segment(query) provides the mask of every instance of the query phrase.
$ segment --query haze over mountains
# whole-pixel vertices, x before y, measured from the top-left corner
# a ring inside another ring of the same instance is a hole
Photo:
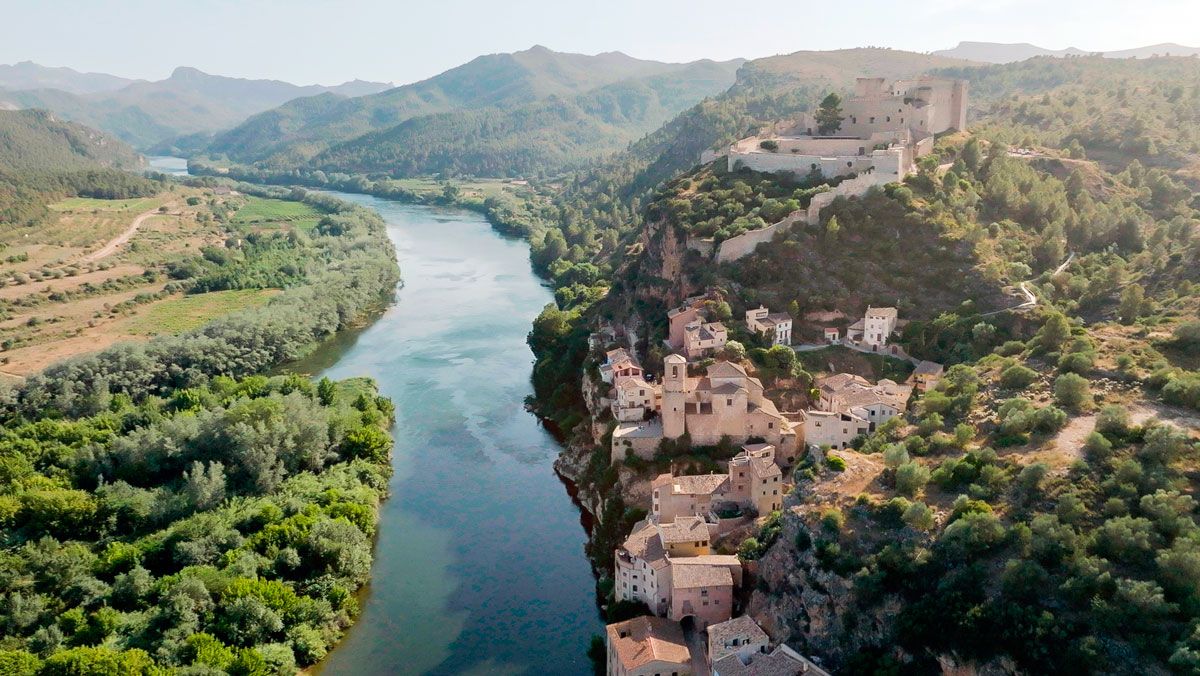
[[[1009,63],[1040,56],[1060,57],[1089,55],[1098,53],[1107,58],[1147,58],[1155,56],[1186,56],[1200,54],[1200,48],[1181,45],[1173,43],[1165,43],[1129,49],[1104,52],[1089,52],[1072,47],[1060,50],[1053,50],[1026,43],[1003,43],[962,41],[954,48],[932,52],[936,55],[987,63]]]
[[[340,96],[359,96],[387,89],[391,84],[354,81],[331,87],[317,85],[299,86],[276,80],[254,80],[211,75],[189,67],[178,67],[169,78],[158,81],[131,80],[97,73],[82,73],[66,68],[50,68],[25,62],[0,68],[0,109],[42,108],[54,111],[64,118],[108,132],[138,148],[145,149],[181,135],[212,132],[235,125],[250,115],[274,107],[294,98],[324,93]]]

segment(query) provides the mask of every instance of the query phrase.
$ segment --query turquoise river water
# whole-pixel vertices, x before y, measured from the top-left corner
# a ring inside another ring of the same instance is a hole
[[[385,218],[404,278],[394,303],[364,329],[344,333],[297,367],[302,371],[334,378],[370,376],[396,404],[394,467],[390,498],[383,504],[370,585],[362,596],[362,614],[339,645],[315,671],[323,676],[389,674],[590,674],[586,650],[591,635],[603,631],[594,596],[594,583],[584,551],[586,536],[580,511],[551,467],[561,446],[522,405],[531,388],[532,355],[524,340],[532,321],[552,296],[530,269],[526,244],[497,234],[482,217],[469,211],[409,205],[366,196],[336,193],[337,197],[375,209]],[[186,174],[173,158],[151,158],[152,169]]]

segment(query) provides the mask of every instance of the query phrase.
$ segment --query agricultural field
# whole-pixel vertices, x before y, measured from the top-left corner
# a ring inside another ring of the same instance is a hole
[[[258,197],[248,197],[246,203],[230,218],[230,223],[241,230],[258,231],[266,229],[288,228],[308,232],[316,228],[322,214],[305,203]]]
[[[115,343],[189,331],[216,317],[247,307],[263,306],[277,291],[273,289],[240,289],[188,294],[190,283],[184,270],[234,257],[227,249],[253,233],[291,229],[306,231],[314,229],[322,214],[306,204],[177,186],[152,197],[121,200],[71,198],[48,205],[55,217],[41,227],[0,229],[0,379],[27,377],[62,359],[108,347]]]

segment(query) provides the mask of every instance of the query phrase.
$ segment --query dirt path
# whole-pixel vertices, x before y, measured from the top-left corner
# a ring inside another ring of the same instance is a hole
[[[115,253],[117,249],[131,239],[146,219],[152,216],[159,214],[158,207],[139,215],[134,219],[129,227],[115,238],[111,240],[98,250],[84,257],[83,262],[93,262],[107,257]],[[174,205],[166,204],[167,208]]]

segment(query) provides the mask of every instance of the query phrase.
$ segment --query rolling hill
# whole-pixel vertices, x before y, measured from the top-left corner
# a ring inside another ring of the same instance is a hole
[[[182,67],[176,69],[169,78],[155,82],[133,81],[116,90],[77,94],[62,89],[46,88],[0,92],[0,108],[42,108],[54,111],[64,118],[108,132],[138,148],[146,148],[177,136],[199,133],[209,133],[238,124],[251,115],[272,108],[292,99],[324,93],[339,96],[357,96],[382,90],[389,85],[355,81],[332,87],[318,86],[299,86],[277,80],[252,80],[211,75],[192,68]]]
[[[517,109],[553,98],[578,108],[567,116],[582,114],[589,117],[588,109],[610,95],[621,96],[616,90],[600,91],[621,82],[641,82],[643,89],[633,84],[625,86],[624,94],[641,100],[646,111],[632,124],[625,124],[628,109],[607,120],[586,120],[582,124],[595,130],[612,121],[622,128],[621,133],[600,138],[602,145],[613,146],[659,125],[677,111],[706,96],[718,93],[730,85],[741,61],[674,64],[640,60],[614,51],[597,55],[564,54],[539,46],[509,54],[486,55],[429,79],[367,96],[344,100],[326,96],[297,100],[253,117],[237,127],[218,135],[207,151],[211,155],[222,155],[237,162],[260,163],[275,167],[296,166],[339,144],[371,132],[382,132],[419,117],[465,111],[485,111],[488,116],[502,118]],[[501,126],[520,127],[510,116]],[[462,116],[449,118],[460,124],[467,124]],[[511,114],[530,118],[529,110]],[[403,138],[406,130],[396,128],[396,136]]]
[[[84,126],[59,119],[56,115],[42,110],[23,110],[19,111],[0,111],[0,172],[15,173],[33,173],[98,168],[137,169],[143,160],[132,148],[102,133]]]
[[[1026,43],[1001,43],[962,41],[954,48],[932,52],[936,55],[989,63],[1009,63],[1039,56],[1061,57],[1070,56],[1082,56],[1096,53],[1082,50],[1073,47],[1060,50],[1053,50]],[[1099,53],[1108,58],[1148,58],[1154,56],[1187,56],[1200,53],[1200,48],[1190,47],[1172,43],[1164,43],[1143,47]]]

